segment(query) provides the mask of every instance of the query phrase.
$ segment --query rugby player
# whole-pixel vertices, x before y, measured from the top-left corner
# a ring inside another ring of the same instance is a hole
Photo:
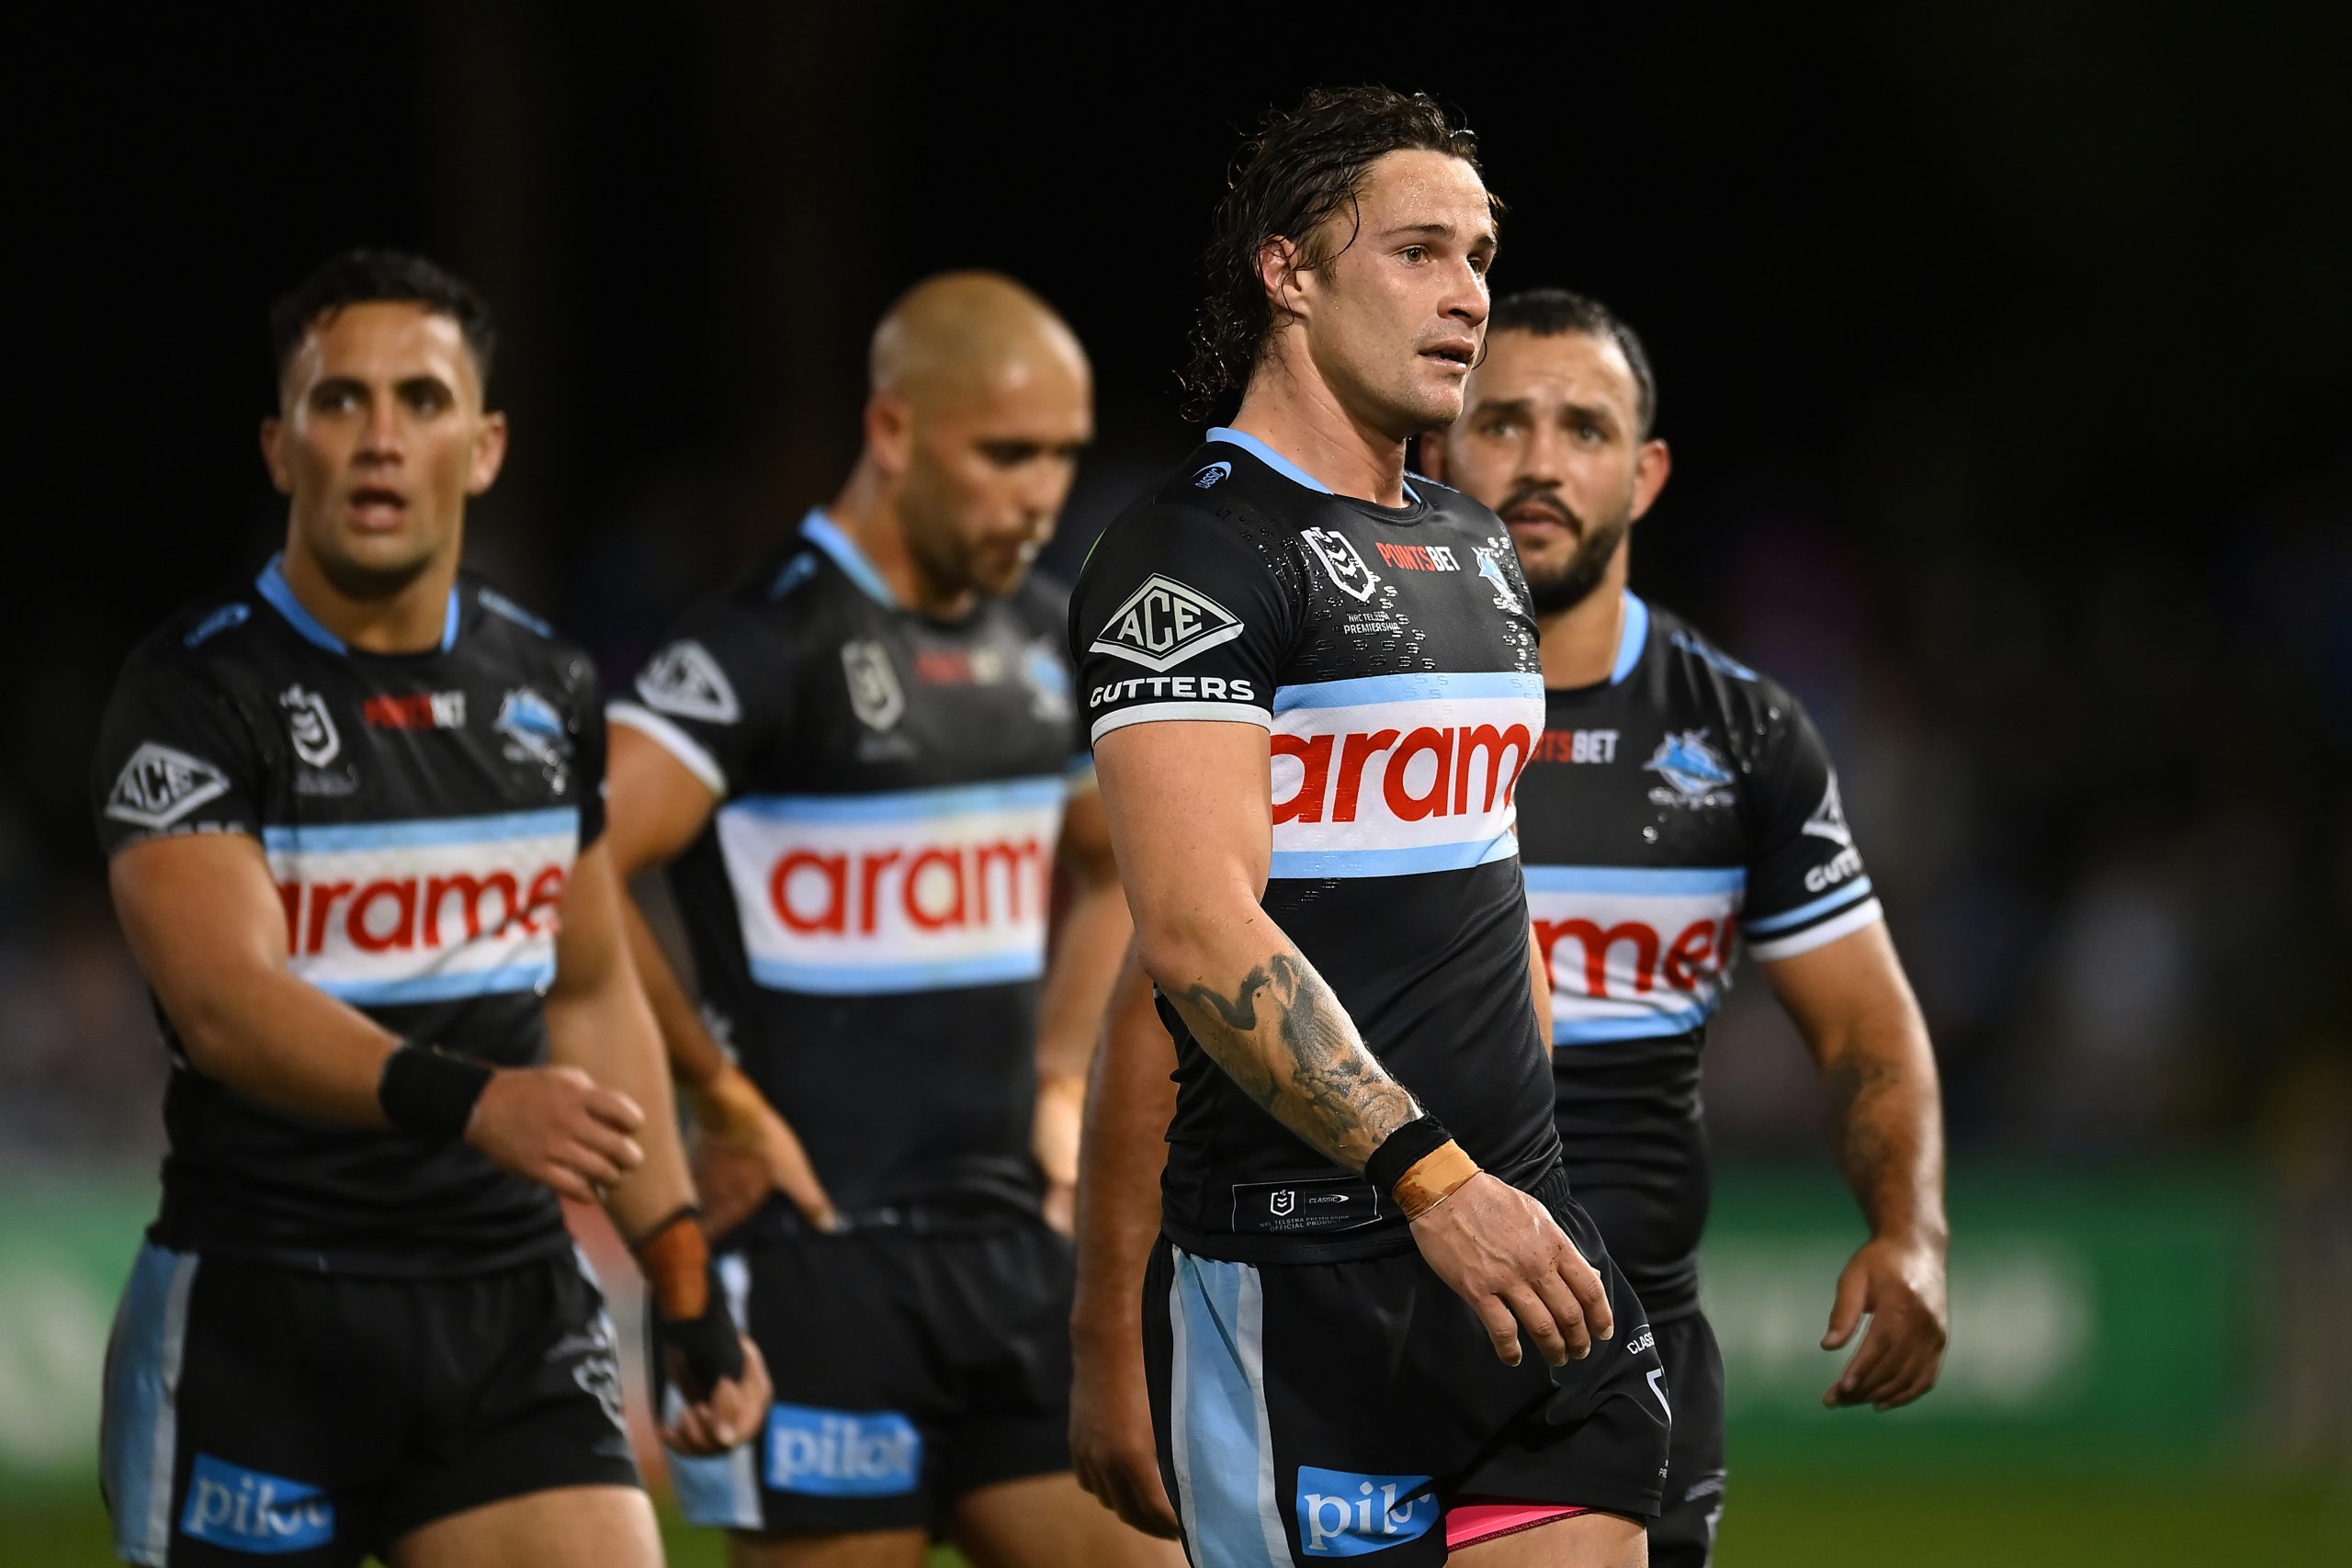
[[[873,338],[864,448],[843,489],[719,594],[690,609],[613,714],[613,841],[624,873],[668,863],[700,984],[697,1008],[637,917],[635,946],[680,1079],[717,1149],[704,1168],[727,1218],[713,1217],[734,1311],[766,1351],[780,1391],[762,1445],[720,1461],[672,1466],[689,1518],[727,1529],[739,1564],[916,1564],[936,1533],[987,1564],[1116,1564],[1171,1558],[1089,1502],[1068,1472],[1069,1244],[1044,1212],[1065,1209],[1075,1173],[1078,1104],[1100,1014],[1130,930],[1061,652],[1062,597],[1026,575],[1054,525],[1091,431],[1091,372],[1068,325],[1029,290],[995,274],[949,274],[921,283],[889,310]],[[1051,879],[1057,860],[1072,877],[1050,969],[1046,950]]]
[[[1743,939],[1814,1053],[1830,1089],[1833,1143],[1872,1231],[1838,1281],[1825,1348],[1845,1347],[1868,1313],[1871,1328],[1824,1402],[1891,1408],[1917,1398],[1935,1382],[1946,1337],[1940,1110],[1929,1043],[1840,806],[1834,772],[1817,734],[1794,697],[1627,589],[1629,532],[1666,483],[1671,456],[1654,433],[1656,382],[1639,338],[1601,304],[1562,289],[1532,289],[1497,300],[1461,421],[1422,443],[1424,466],[1498,511],[1511,526],[1543,633],[1548,724],[1521,784],[1521,841],[1537,942],[1548,957],[1558,1122],[1569,1178],[1647,1306],[1675,1403],[1665,1509],[1649,1531],[1653,1564],[1708,1562],[1724,1497],[1723,1363],[1698,1300],[1696,1257],[1711,1189],[1699,1094],[1699,1050]],[[1090,1117],[1075,1446],[1082,1473],[1132,1517],[1165,1519],[1167,1504],[1135,1455],[1142,1444],[1140,1356],[1098,1298],[1144,1269],[1143,1213],[1159,1161],[1131,1129],[1169,1100],[1167,1046],[1148,1028],[1149,987],[1132,977],[1122,989]]]
[[[115,902],[172,1051],[162,1206],[134,1268],[108,1347],[103,1477],[119,1555],[138,1564],[355,1564],[373,1552],[403,1568],[566,1562],[641,1568],[660,1562],[660,1544],[622,1424],[616,1348],[598,1288],[568,1235],[558,1196],[602,1200],[650,1276],[658,1347],[696,1394],[669,1436],[689,1449],[719,1450],[756,1427],[766,1382],[718,1303],[650,1017],[631,974],[602,818],[604,717],[590,661],[536,618],[460,569],[466,503],[497,477],[508,427],[485,403],[492,324],[473,291],[421,257],[358,251],[328,262],[272,314],[280,406],[262,425],[263,457],[289,505],[285,548],[243,586],[199,600],[130,654],[107,707],[92,779]]]
[[[1159,1472],[1194,1562],[1267,1565],[1376,1551],[1385,1562],[1639,1564],[1668,1451],[1668,1393],[1643,1309],[1565,1181],[1512,818],[1512,786],[1544,722],[1535,623],[1505,525],[1482,505],[1405,473],[1408,438],[1454,421],[1484,336],[1496,223],[1470,140],[1430,100],[1374,87],[1316,93],[1246,146],[1208,254],[1212,291],[1195,333],[1194,388],[1206,396],[1242,388],[1238,414],[1105,531],[1080,579],[1069,625],[1080,690],[1141,957],[1178,1052],[1178,1090],[1141,1324]]]

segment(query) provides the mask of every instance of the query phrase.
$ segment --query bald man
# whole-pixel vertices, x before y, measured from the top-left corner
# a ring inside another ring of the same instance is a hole
[[[702,1130],[704,1193],[730,1306],[773,1366],[777,1402],[760,1438],[716,1460],[673,1459],[673,1475],[690,1519],[729,1529],[737,1565],[918,1565],[933,1535],[955,1539],[977,1562],[1018,1567],[1158,1561],[1161,1549],[1096,1506],[1071,1480],[1066,1431],[1071,1258],[1065,1236],[1081,1086],[1096,1025],[1129,930],[1062,650],[1063,597],[1026,575],[1052,530],[1091,431],[1091,369],[1067,324],[1026,288],[991,274],[956,274],[927,280],[894,305],[874,335],[863,452],[839,495],[719,593],[693,607],[612,713],[610,841],[625,874],[668,863],[700,986],[696,1005],[632,905],[630,935],[676,1074]],[[1056,863],[1071,874],[1049,966],[1046,926]]]

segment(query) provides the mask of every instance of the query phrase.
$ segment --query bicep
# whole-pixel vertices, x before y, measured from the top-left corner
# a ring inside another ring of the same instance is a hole
[[[289,949],[287,911],[258,840],[241,833],[199,833],[154,838],[127,845],[109,859],[110,893],[133,955],[168,1011],[196,1005],[259,971],[285,971]]]
[[[619,917],[620,881],[607,840],[588,847],[580,856],[566,882],[557,910],[557,973],[550,1001],[585,995],[630,976],[629,960]]]
[[[1835,1043],[1857,1042],[1870,1034],[1867,1027],[1873,1020],[1916,1015],[1917,1006],[1884,921],[1875,921],[1832,942],[1800,953],[1759,965],[1776,996],[1816,1054]]]
[[[1166,721],[1125,726],[1102,737],[1095,754],[1109,834],[1137,922],[1151,924],[1238,891],[1253,904],[1261,897],[1270,872],[1272,816],[1268,731],[1253,724],[1207,721]]]
[[[606,806],[607,830],[599,846],[610,846],[613,863],[623,877],[675,858],[699,836],[719,801],[707,783],[668,749],[628,723],[611,726]]]

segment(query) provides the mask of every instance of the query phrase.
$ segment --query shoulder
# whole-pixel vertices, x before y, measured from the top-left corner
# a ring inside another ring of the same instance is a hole
[[[209,688],[227,697],[252,684],[271,650],[260,596],[248,589],[242,592],[232,590],[198,596],[174,612],[130,649],[122,663],[119,682],[124,687],[164,682]]]
[[[1102,581],[1107,571],[1124,581],[1138,565],[1171,570],[1206,570],[1226,578],[1237,572],[1291,579],[1299,558],[1299,521],[1283,513],[1287,497],[1277,492],[1275,481],[1245,455],[1211,443],[1201,447],[1161,475],[1102,530],[1080,571],[1075,595],[1079,602],[1113,585]]]
[[[1651,656],[1661,660],[1676,683],[1701,695],[1707,705],[1735,717],[1770,720],[1792,708],[1795,700],[1782,683],[1733,654],[1671,609],[1652,602],[1647,604]]]
[[[543,675],[567,691],[594,692],[595,665],[585,649],[560,634],[548,620],[483,580],[467,572],[459,578],[460,615],[470,620],[470,632],[482,642],[484,653],[496,662],[510,665],[525,674]]]

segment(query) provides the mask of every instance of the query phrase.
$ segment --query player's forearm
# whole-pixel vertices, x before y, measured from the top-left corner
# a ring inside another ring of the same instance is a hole
[[[652,1015],[628,970],[616,965],[614,972],[578,990],[557,989],[544,1005],[552,1064],[579,1066],[604,1088],[627,1095],[645,1111],[644,1123],[633,1134],[644,1150],[645,1159],[610,1190],[604,1205],[624,1239],[635,1240],[695,1198],[670,1086],[670,1077]]]
[[[1539,1036],[1548,1050],[1553,1043],[1554,1030],[1552,987],[1543,947],[1531,924],[1530,932],[1530,964],[1532,1001],[1539,1030]]]
[[[1084,1079],[1132,930],[1125,897],[1114,874],[1079,885],[1065,908],[1062,928],[1041,989],[1037,1059],[1040,1076]]]
[[[1203,1047],[1253,1100],[1309,1145],[1349,1169],[1360,1171],[1387,1136],[1422,1114],[1412,1096],[1374,1059],[1329,986],[1254,900],[1210,900],[1138,927],[1143,963]]]
[[[1816,1045],[1829,1094],[1831,1138],[1841,1170],[1875,1235],[1943,1247],[1949,1235],[1944,1206],[1944,1156],[1939,1078],[1923,1021],[1906,996],[1826,1029]]]
[[[1173,1047],[1154,1005],[1152,985],[1132,954],[1120,970],[1100,1045],[1089,1073],[1077,1210],[1077,1270],[1072,1317],[1073,1336],[1084,1346],[1123,1345],[1140,1337],[1140,1294],[1150,1249],[1159,1227],[1159,1184],[1166,1159],[1166,1132],[1174,1111]]]
[[[386,1060],[403,1041],[350,1006],[282,970],[257,969],[242,974],[218,973],[209,985],[164,993],[168,1010],[192,1065],[206,1076],[279,1111],[347,1125],[387,1126],[379,1094]]]
[[[633,895],[624,889],[619,904],[631,964],[656,1023],[670,1074],[685,1086],[697,1087],[708,1084],[727,1067],[728,1056],[709,1031]]]

